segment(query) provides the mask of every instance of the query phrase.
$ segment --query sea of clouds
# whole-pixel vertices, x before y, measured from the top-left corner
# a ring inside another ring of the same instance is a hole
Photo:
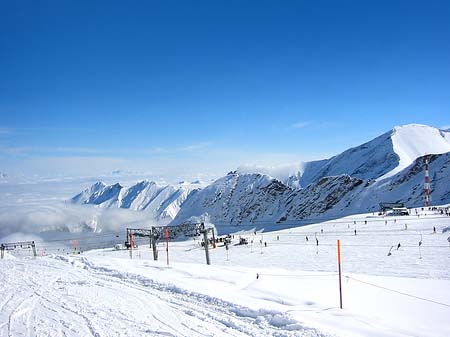
[[[70,236],[70,234],[116,232],[125,231],[125,227],[148,227],[154,224],[152,219],[144,212],[138,212],[125,209],[105,209],[89,205],[72,205],[68,200],[76,194],[90,185],[92,181],[87,182],[73,181],[56,181],[9,183],[0,184],[0,242],[23,241],[40,239],[44,238],[51,241],[52,237]]]

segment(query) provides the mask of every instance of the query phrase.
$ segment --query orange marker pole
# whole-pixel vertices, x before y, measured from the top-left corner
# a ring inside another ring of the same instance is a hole
[[[341,273],[341,264],[340,247],[340,240],[337,240],[338,259],[338,263],[339,279],[339,283],[340,301],[340,306],[341,310],[343,308],[342,301],[342,290]]]
[[[167,226],[166,229],[166,249],[167,261],[167,265],[169,265],[169,231]]]
[[[73,240],[74,254],[76,254],[77,240]]]

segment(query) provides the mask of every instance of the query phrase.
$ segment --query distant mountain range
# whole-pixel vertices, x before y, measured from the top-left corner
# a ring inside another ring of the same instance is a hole
[[[104,208],[124,208],[139,211],[144,211],[148,213],[150,217],[158,221],[167,222],[171,221],[179,211],[181,206],[192,191],[200,186],[197,184],[187,184],[183,183],[175,186],[171,185],[161,186],[154,182],[148,181],[142,181],[126,189],[118,183],[113,185],[107,185],[102,182],[98,182],[74,197],[70,201],[76,204],[89,204]]]
[[[119,184],[108,186],[99,182],[70,200],[78,204],[93,204],[99,207],[118,207],[149,212],[155,219],[165,222],[182,223],[193,217],[208,216],[213,223],[233,224],[263,222],[280,223],[315,217],[332,217],[364,212],[374,212],[378,210],[380,202],[402,202],[409,206],[423,206],[424,156],[429,154],[433,204],[450,203],[450,132],[423,125],[412,124],[395,128],[384,134],[366,143],[343,152],[329,159],[304,163],[299,166],[299,170],[277,178],[278,172],[272,176],[269,169],[263,170],[265,174],[239,169],[230,173],[205,187],[194,184],[160,186],[153,182],[143,181],[127,189]]]

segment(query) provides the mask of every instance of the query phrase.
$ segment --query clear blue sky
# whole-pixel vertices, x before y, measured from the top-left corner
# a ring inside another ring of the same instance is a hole
[[[204,172],[219,174],[245,163],[274,165],[329,156],[366,141],[400,124],[419,123],[440,127],[450,126],[450,1],[444,1],[186,1],[17,1],[0,2],[0,171],[38,173],[95,174],[115,169],[124,169],[174,174]]]

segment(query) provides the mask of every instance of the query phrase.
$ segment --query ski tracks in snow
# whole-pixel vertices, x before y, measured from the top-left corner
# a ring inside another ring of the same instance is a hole
[[[173,285],[160,283],[143,276],[97,266],[85,258],[70,258],[57,255],[56,260],[47,258],[2,261],[0,277],[0,288],[4,296],[0,306],[0,337],[21,336],[25,337],[38,336],[91,336],[95,337],[112,336],[298,336],[326,336],[315,329],[302,326],[286,313],[263,309],[255,310],[203,294],[188,291]]]

